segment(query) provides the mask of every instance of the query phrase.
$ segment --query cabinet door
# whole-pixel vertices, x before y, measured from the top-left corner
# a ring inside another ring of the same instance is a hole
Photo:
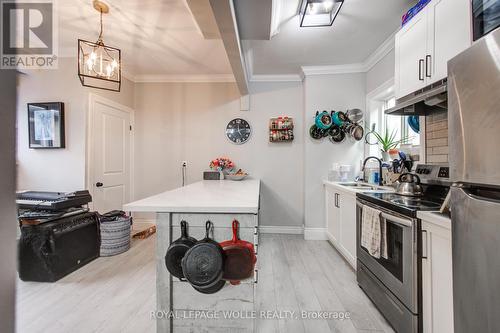
[[[427,48],[427,21],[426,8],[419,13],[396,34],[395,39],[395,61],[396,67],[395,72],[396,98],[401,98],[421,88],[425,87],[425,59]]]
[[[447,62],[461,52],[470,46],[472,41],[471,14],[471,7],[470,0],[434,0],[428,6],[428,30],[427,39],[428,51],[426,55],[426,63],[425,70],[427,85],[447,77]]]
[[[454,331],[453,322],[453,297],[452,274],[452,255],[451,230],[423,221],[422,231],[423,249],[422,269],[423,295],[423,331],[426,333],[451,333]]]
[[[328,235],[330,239],[335,246],[339,245],[340,227],[340,217],[339,210],[336,206],[337,199],[338,197],[338,193],[327,189],[325,199],[327,227],[328,231]]]
[[[341,223],[340,232],[340,241],[342,246],[345,251],[344,255],[354,268],[356,264],[356,199],[355,195],[349,194],[342,194],[339,201],[340,211],[340,219]]]

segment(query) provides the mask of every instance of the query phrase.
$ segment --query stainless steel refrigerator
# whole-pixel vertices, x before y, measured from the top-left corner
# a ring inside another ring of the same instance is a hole
[[[475,43],[448,63],[448,104],[450,175],[455,184],[451,190],[453,273],[454,320],[455,333],[482,332],[500,332],[500,27]]]

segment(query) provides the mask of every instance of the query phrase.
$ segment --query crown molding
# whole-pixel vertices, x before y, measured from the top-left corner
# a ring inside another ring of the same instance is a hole
[[[395,35],[397,31],[395,31],[366,59],[362,63],[358,63],[338,65],[314,66],[302,66],[301,68],[304,76],[321,75],[344,74],[355,73],[365,73],[372,69],[375,65],[394,49],[395,45]]]
[[[234,76],[231,74],[213,74],[201,75],[189,74],[187,75],[138,75],[134,77],[134,82],[139,83],[152,83],[173,82],[177,82],[181,83],[184,82],[188,83],[219,82],[235,82]]]
[[[262,75],[258,74],[256,75],[252,75],[250,78],[250,82],[301,82],[303,81],[303,77],[299,74],[289,74],[267,75]]]
[[[352,64],[335,65],[317,66],[302,66],[301,69],[304,76],[321,75],[337,74],[360,73],[365,72],[365,68],[363,63],[356,63]]]
[[[395,36],[398,30],[392,33],[364,62],[363,63],[366,72],[370,70],[380,61],[395,48]]]

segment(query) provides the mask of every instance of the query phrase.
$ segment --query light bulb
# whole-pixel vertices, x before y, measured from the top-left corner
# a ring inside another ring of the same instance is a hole
[[[106,67],[106,70],[108,78],[110,77],[112,72],[112,68],[111,65],[108,64]]]
[[[88,70],[91,71],[93,67],[93,62],[92,58],[88,58],[86,62]]]
[[[328,0],[323,3],[323,4],[326,11],[330,11],[333,7],[334,6],[334,2],[330,0]]]
[[[93,50],[90,55],[90,59],[94,60],[97,59],[97,55]]]
[[[114,69],[119,66],[118,65],[118,64],[116,60],[114,58],[111,64],[113,70]]]

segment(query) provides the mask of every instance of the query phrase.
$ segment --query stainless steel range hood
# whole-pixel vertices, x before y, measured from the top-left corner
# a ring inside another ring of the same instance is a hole
[[[385,111],[385,113],[391,115],[410,116],[414,115],[425,116],[444,109],[447,109],[447,79],[444,79],[424,88],[402,98],[396,101],[396,105],[393,107]]]

